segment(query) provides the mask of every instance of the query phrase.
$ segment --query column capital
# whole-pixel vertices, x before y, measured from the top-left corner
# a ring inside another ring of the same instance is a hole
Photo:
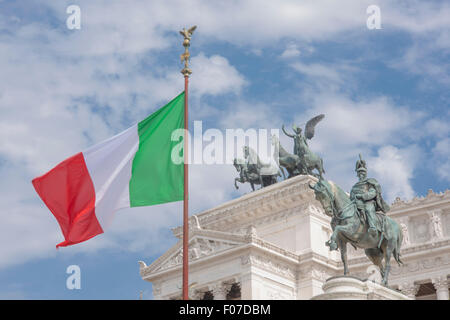
[[[442,275],[432,279],[432,282],[436,290],[437,299],[440,300],[449,300],[449,289],[448,291],[449,280],[447,279],[447,275]]]
[[[211,290],[214,296],[214,300],[226,300],[226,297],[228,293],[228,285],[226,285],[222,283],[217,283],[210,286],[209,285],[209,290]]]
[[[203,297],[204,293],[204,292],[198,290],[193,288],[189,288],[188,291],[188,295],[189,299],[194,300],[199,300]]]
[[[416,295],[420,287],[420,285],[418,284],[414,284],[414,282],[403,282],[399,287],[400,291],[407,296],[411,298],[415,299],[415,295]]]
[[[448,286],[449,282],[446,275],[442,275],[432,279],[432,282],[434,286],[437,291],[444,290],[448,290]]]

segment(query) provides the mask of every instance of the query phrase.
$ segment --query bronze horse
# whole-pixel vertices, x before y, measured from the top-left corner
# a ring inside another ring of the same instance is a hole
[[[239,178],[235,178],[235,189],[239,189],[237,182],[244,183],[249,182],[253,191],[255,191],[255,185],[263,185],[263,181],[262,176],[261,176],[257,173],[249,171],[247,164],[239,161],[238,159],[234,159],[234,160],[233,164],[240,175]]]
[[[399,265],[403,263],[400,259],[400,249],[402,242],[402,232],[397,222],[387,216],[380,216],[377,223],[381,223],[383,232],[377,231],[376,235],[372,235],[368,233],[368,227],[364,217],[358,210],[356,205],[342,189],[332,182],[329,182],[324,179],[320,179],[314,186],[309,187],[314,190],[316,199],[322,204],[326,214],[332,217],[331,224],[333,231],[331,238],[326,244],[331,250],[335,250],[339,249],[341,253],[341,258],[344,265],[344,275],[349,274],[347,263],[347,253],[346,248],[348,241],[352,246],[364,249],[366,255],[375,265],[379,267],[382,278],[382,284],[387,286],[390,267],[391,256],[393,256]],[[384,258],[385,265],[381,264]]]
[[[307,174],[306,169],[302,167],[301,159],[298,155],[292,154],[288,152],[282,147],[278,138],[276,135],[272,135],[272,144],[274,147],[274,153],[273,157],[278,160],[280,166],[286,169],[288,173],[288,178],[301,174]]]

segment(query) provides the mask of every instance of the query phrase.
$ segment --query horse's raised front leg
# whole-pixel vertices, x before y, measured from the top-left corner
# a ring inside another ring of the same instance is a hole
[[[240,179],[239,178],[235,178],[235,182],[234,182],[236,190],[237,189],[239,189],[238,185],[237,184],[238,180],[240,183]]]
[[[341,233],[346,234],[351,234],[351,226],[347,225],[337,225],[334,230],[330,238],[330,240],[326,242],[326,245],[330,247],[330,251],[337,250],[338,246],[337,241],[338,238]]]
[[[330,251],[337,250],[338,246],[336,241],[338,232],[339,232],[339,227],[341,226],[336,226],[336,227],[333,232],[330,238],[325,244],[330,247]]]
[[[286,176],[284,171],[280,166],[280,170],[284,181],[286,178]]]

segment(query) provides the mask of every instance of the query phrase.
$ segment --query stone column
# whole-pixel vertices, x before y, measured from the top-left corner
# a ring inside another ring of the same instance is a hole
[[[437,300],[449,300],[449,291],[448,286],[449,282],[446,275],[435,278],[431,280],[436,290],[437,298]]]
[[[161,295],[161,291],[162,287],[161,283],[154,283],[152,287],[153,289],[153,299],[156,300],[160,300],[162,299]]]
[[[255,299],[255,295],[253,294],[254,286],[254,281],[251,273],[246,273],[248,274],[241,275],[239,279],[239,281],[241,288],[241,300],[250,300]]]
[[[399,286],[400,291],[407,296],[413,299],[416,299],[416,295],[419,289],[420,285],[416,284],[415,284],[412,282],[405,282]]]

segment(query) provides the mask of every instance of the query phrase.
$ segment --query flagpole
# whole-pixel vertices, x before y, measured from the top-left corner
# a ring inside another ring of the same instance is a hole
[[[180,71],[184,75],[185,83],[184,118],[184,127],[185,131],[184,144],[184,190],[183,213],[183,272],[182,276],[183,280],[182,293],[183,300],[189,300],[188,289],[188,283],[189,285],[188,277],[189,273],[188,268],[189,259],[188,248],[189,215],[188,198],[188,192],[189,188],[188,179],[188,106],[188,89],[189,77],[192,72],[189,68],[188,64],[190,56],[188,48],[190,47],[190,42],[192,34],[196,28],[196,25],[187,30],[184,28],[179,32],[184,36],[183,44],[185,51],[181,56],[181,61],[184,61],[184,68]]]

